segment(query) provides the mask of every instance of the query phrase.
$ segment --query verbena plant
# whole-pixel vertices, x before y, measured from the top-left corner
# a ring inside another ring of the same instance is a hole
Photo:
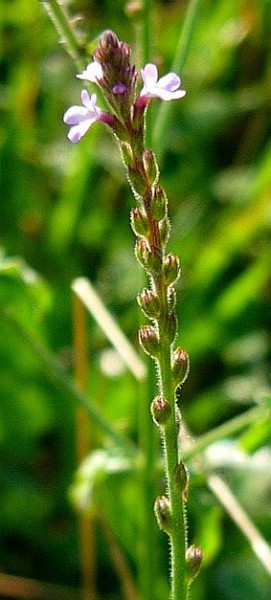
[[[179,257],[166,251],[171,228],[166,193],[159,183],[159,168],[153,151],[145,141],[146,128],[145,123],[148,106],[152,98],[158,98],[168,105],[170,100],[180,100],[186,93],[181,89],[178,74],[171,73],[159,79],[156,66],[148,61],[141,73],[132,63],[130,46],[119,40],[115,33],[106,30],[93,51],[93,60],[86,66],[83,62],[70,26],[59,3],[52,0],[49,5],[53,18],[66,44],[80,71],[78,78],[99,87],[108,105],[108,109],[100,108],[95,92],[91,96],[86,88],[81,93],[82,105],[70,107],[64,115],[64,122],[71,126],[68,135],[71,142],[78,143],[94,123],[102,121],[113,133],[119,146],[120,152],[137,205],[131,212],[131,224],[136,237],[136,257],[147,274],[148,284],[138,296],[138,303],[150,323],[141,327],[139,333],[139,341],[144,351],[154,360],[156,367],[158,394],[151,402],[151,412],[154,423],[160,430],[164,455],[166,485],[164,494],[158,497],[155,503],[155,511],[159,526],[169,535],[170,545],[171,596],[173,600],[188,598],[191,583],[198,572],[201,560],[201,548],[188,545],[188,532],[185,509],[188,493],[188,476],[183,457],[182,440],[179,431],[181,421],[180,404],[176,397],[176,392],[183,384],[189,371],[189,359],[185,350],[174,345],[177,333],[176,304],[175,286],[180,274]],[[218,440],[221,430],[212,438]]]

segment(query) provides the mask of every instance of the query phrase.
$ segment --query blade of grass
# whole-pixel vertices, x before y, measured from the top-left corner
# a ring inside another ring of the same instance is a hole
[[[208,477],[208,485],[214,494],[226,511],[248,540],[254,553],[262,564],[269,575],[271,576],[271,548],[258,530],[225,482],[218,475],[212,475]]]
[[[145,508],[142,515],[139,535],[138,554],[138,567],[141,597],[145,600],[154,600],[153,583],[153,575],[155,568],[152,551],[154,546],[156,526],[153,514],[153,506],[155,498],[154,481],[156,472],[155,465],[155,453],[154,449],[155,433],[152,423],[149,406],[154,393],[153,378],[150,365],[146,385],[141,385],[146,378],[146,367],[129,342],[89,281],[84,278],[78,278],[72,283],[72,288],[90,312],[93,317],[122,358],[139,383],[138,396],[140,405],[139,412],[139,443],[142,456],[141,468],[137,474],[142,495],[142,501]]]
[[[144,364],[118,325],[116,321],[106,308],[101,299],[91,284],[86,278],[81,277],[74,280],[72,284],[72,289],[74,292],[81,300],[107,337],[118,353],[121,357],[127,367],[138,381],[144,380],[146,376],[146,369]]]

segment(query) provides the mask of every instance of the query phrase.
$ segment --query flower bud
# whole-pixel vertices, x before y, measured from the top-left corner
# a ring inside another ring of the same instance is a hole
[[[134,194],[137,198],[143,196],[146,190],[146,182],[144,178],[140,172],[136,167],[132,166],[128,166],[128,177],[132,190]]]
[[[142,209],[141,209],[137,207],[131,210],[130,221],[131,219],[131,226],[135,234],[135,235],[140,236],[147,237],[149,230],[148,220],[145,214]]]
[[[152,247],[152,249],[146,240],[141,238],[142,239],[137,240],[135,248],[135,253],[137,258],[141,264],[146,270],[149,273],[156,273],[160,271],[161,267],[161,257],[159,251]]]
[[[143,156],[143,163],[149,186],[150,186],[154,185],[157,181],[159,176],[159,172],[155,156],[152,150],[148,149],[144,151]]]
[[[163,246],[165,246],[168,240],[168,239],[170,232],[170,222],[168,218],[163,218],[159,223],[159,227],[161,242]]]
[[[122,157],[124,164],[127,168],[132,166],[134,162],[134,159],[132,150],[131,146],[128,142],[124,141],[120,143],[120,148]]]
[[[189,478],[188,476],[188,472],[183,462],[180,462],[177,466],[175,472],[175,485],[178,493],[181,495],[186,502],[188,498],[188,482]]]
[[[171,286],[169,286],[167,290],[167,304],[169,313],[171,313],[175,310],[176,304],[176,293],[175,289]]]
[[[197,545],[192,545],[187,549],[186,554],[186,568],[187,576],[189,581],[192,582],[198,574],[201,566],[202,560],[202,552],[201,548],[196,546]]]
[[[155,512],[159,528],[165,532],[170,534],[172,530],[172,519],[171,515],[170,502],[166,496],[161,496],[156,499],[154,506],[154,512]]]
[[[140,327],[139,334],[139,341],[145,353],[149,355],[153,358],[159,358],[160,351],[160,347],[158,335],[155,328],[149,325],[145,325]]]
[[[155,319],[159,318],[160,310],[160,305],[158,297],[155,293],[148,289],[144,288],[140,295],[137,298],[138,303],[144,313],[148,318]]]
[[[189,371],[190,363],[188,353],[184,350],[179,347],[173,352],[171,363],[171,367],[173,378],[175,388],[184,383],[188,375]]]
[[[165,259],[163,264],[164,280],[166,285],[172,285],[179,278],[180,274],[180,263],[179,258],[177,255],[173,254],[168,254]]]
[[[135,253],[136,257],[140,263],[144,268],[147,268],[149,256],[151,251],[148,242],[144,239],[141,238],[136,241],[135,248]]]
[[[170,416],[171,412],[171,407],[169,403],[166,399],[161,396],[156,396],[153,401],[151,405],[151,412],[154,422],[159,426],[165,426]]]
[[[166,315],[166,316],[163,333],[166,339],[169,344],[173,343],[175,339],[177,331],[177,319],[175,313],[173,313]]]
[[[165,193],[162,187],[160,186],[156,186],[154,190],[154,193],[152,198],[150,207],[152,218],[157,221],[160,221],[166,217],[167,211],[167,198]]]

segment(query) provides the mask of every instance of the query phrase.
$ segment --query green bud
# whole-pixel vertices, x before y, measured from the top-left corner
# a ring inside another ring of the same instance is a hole
[[[167,198],[165,193],[162,187],[160,186],[156,186],[154,190],[153,196],[152,198],[150,207],[152,218],[157,221],[160,221],[166,217],[167,213]]]
[[[161,496],[156,499],[154,506],[154,510],[157,520],[159,528],[170,535],[172,530],[172,521],[170,505],[168,498],[164,496]]]
[[[177,255],[173,254],[168,254],[165,259],[163,264],[164,280],[166,285],[171,285],[175,282],[176,282],[180,275],[180,263],[179,258]]]
[[[160,310],[160,305],[158,297],[155,293],[148,289],[144,288],[140,295],[137,298],[138,303],[144,313],[148,318],[155,319],[159,318]]]
[[[149,355],[153,358],[159,358],[160,352],[160,347],[158,335],[155,328],[149,325],[143,325],[139,330],[139,341],[145,353]]]
[[[143,196],[146,190],[146,182],[143,176],[136,166],[128,166],[128,178],[134,194],[136,198],[141,197]]]
[[[149,228],[147,216],[145,214],[142,209],[141,209],[137,207],[131,210],[131,214],[130,216],[131,222],[131,226],[135,234],[135,235],[140,236],[147,237],[149,232]]]
[[[155,397],[151,405],[151,412],[154,422],[159,426],[165,426],[170,416],[171,412],[171,407],[169,403],[166,399],[161,396],[156,396],[158,397]]]
[[[145,172],[146,173],[149,186],[150,186],[154,185],[157,181],[159,176],[159,172],[155,156],[152,150],[148,149],[144,151],[143,156],[143,161]]]
[[[167,243],[170,232],[170,228],[171,228],[170,222],[168,218],[165,218],[159,222],[159,228],[161,240],[161,244],[162,243],[164,247],[166,243]]]
[[[189,482],[188,472],[183,462],[180,462],[177,466],[175,472],[175,485],[178,493],[181,495],[186,502],[188,498],[188,480]]]
[[[136,257],[140,263],[144,268],[147,268],[149,256],[151,251],[148,243],[147,240],[141,238],[136,241],[135,248],[135,253]]]
[[[171,367],[173,378],[175,388],[184,383],[187,378],[189,372],[190,364],[188,353],[184,350],[179,347],[172,353]]]
[[[166,316],[163,333],[167,340],[170,344],[174,342],[176,336],[177,330],[177,319],[175,313],[173,313],[166,315]]]
[[[203,555],[202,557],[202,552],[201,548],[196,546],[197,545],[192,545],[187,549],[186,554],[186,569],[187,575],[189,582],[192,582],[198,574],[201,566]]]
[[[135,253],[137,258],[141,264],[146,270],[149,273],[156,273],[160,271],[161,267],[161,257],[159,251],[154,248],[151,248],[147,240],[141,238],[141,239],[137,240],[135,248]]]
[[[168,310],[170,313],[173,312],[176,306],[176,293],[175,289],[171,286],[169,286],[167,290],[167,302]]]
[[[131,145],[127,142],[123,141],[125,142],[120,142],[120,148],[122,157],[124,164],[127,168],[132,166],[134,162],[134,159],[132,150]]]

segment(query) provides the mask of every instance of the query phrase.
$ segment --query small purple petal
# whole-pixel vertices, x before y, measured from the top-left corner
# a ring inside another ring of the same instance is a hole
[[[154,98],[156,97],[166,101],[182,98],[185,94],[185,91],[178,89],[181,83],[180,79],[177,74],[173,73],[169,73],[158,80],[158,74],[156,66],[154,64],[148,63],[141,72],[144,85],[140,93],[140,97],[147,98]]]
[[[172,91],[177,90],[177,89],[180,85],[181,82],[179,77],[174,73],[170,73],[160,78],[156,85],[160,88],[167,89],[165,90]]]
[[[120,82],[119,81],[112,89],[112,93],[116,95],[122,95],[126,93],[127,91],[127,86],[124,84]]]
[[[144,83],[147,87],[152,86],[156,84],[158,79],[158,73],[156,65],[151,63],[148,63],[141,72]]]
[[[75,125],[79,122],[83,121],[84,120],[88,117],[88,112],[86,108],[81,106],[71,106],[65,113],[63,117],[63,120],[66,124],[71,125]]]
[[[73,106],[68,109],[65,113],[63,119],[65,123],[72,126],[68,134],[68,137],[72,143],[76,143],[84,136],[87,131],[91,126],[93,124],[100,119],[102,112],[96,104],[97,99],[96,94],[89,96],[87,90],[82,90],[81,94],[81,98],[83,106]]]

